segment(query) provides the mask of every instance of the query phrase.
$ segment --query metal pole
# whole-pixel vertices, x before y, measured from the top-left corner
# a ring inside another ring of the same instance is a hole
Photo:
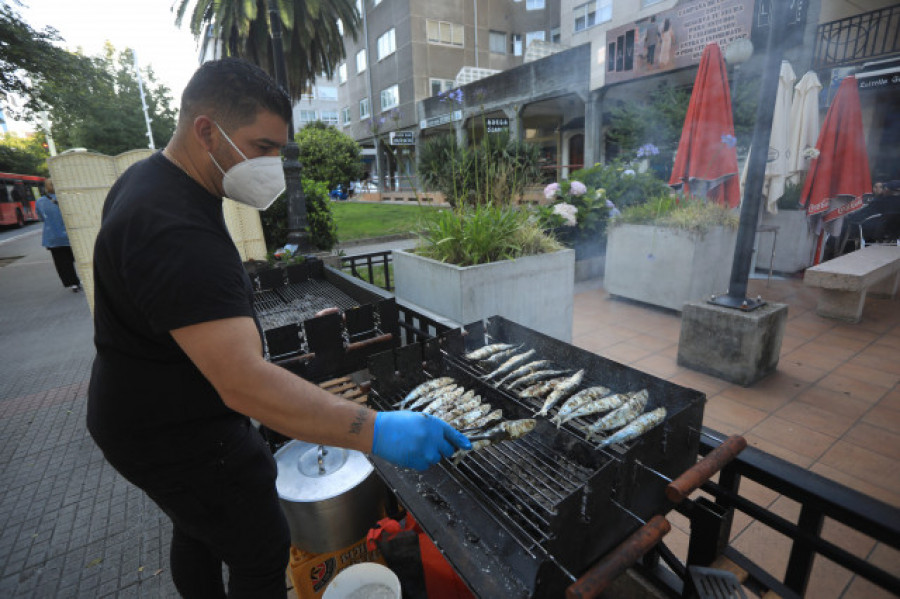
[[[308,224],[305,198],[302,188],[301,175],[302,167],[299,161],[299,147],[296,141],[292,114],[288,129],[289,139],[283,150],[284,161],[283,166],[285,174],[288,209],[287,227],[288,233],[287,246],[294,246],[292,253],[308,253],[312,249],[309,244]],[[281,21],[278,13],[277,0],[268,0],[268,7],[273,55],[273,64],[277,83],[285,92],[289,94],[286,72],[286,61],[283,50]]]
[[[149,115],[148,108],[146,101],[138,59],[136,51],[133,54],[133,61],[135,73],[139,87],[140,96],[142,107],[147,129],[146,133],[149,141],[149,149],[155,149],[151,126],[151,119]]]
[[[783,40],[790,2],[786,0],[773,0],[762,82],[757,107],[748,173],[740,215],[739,225],[729,287],[725,295],[715,296],[710,300],[712,304],[744,310],[753,310],[766,304],[761,298],[751,299],[746,297],[758,217],[762,200],[762,193],[776,96],[783,52]]]

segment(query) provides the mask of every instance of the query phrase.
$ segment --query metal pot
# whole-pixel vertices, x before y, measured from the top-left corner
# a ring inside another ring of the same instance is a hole
[[[362,539],[383,515],[386,488],[365,455],[357,451],[319,445],[293,440],[274,453],[278,471],[276,482],[277,492],[289,525],[292,544],[303,551],[314,553],[330,553]]]

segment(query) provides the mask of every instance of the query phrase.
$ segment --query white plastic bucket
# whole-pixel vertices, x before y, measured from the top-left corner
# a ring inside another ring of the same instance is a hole
[[[322,599],[401,599],[401,586],[398,578],[389,568],[376,563],[366,562],[351,566],[341,571],[325,589]]]

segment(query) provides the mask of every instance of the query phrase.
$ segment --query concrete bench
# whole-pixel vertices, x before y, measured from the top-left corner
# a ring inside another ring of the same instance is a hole
[[[817,309],[818,315],[856,323],[860,321],[867,293],[871,291],[892,298],[896,297],[900,280],[900,246],[872,245],[806,269],[804,276],[804,285],[821,288]]]

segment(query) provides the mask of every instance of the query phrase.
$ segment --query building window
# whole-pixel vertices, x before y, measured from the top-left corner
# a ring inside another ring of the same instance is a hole
[[[320,120],[325,123],[331,125],[338,125],[339,121],[338,111],[334,110],[322,110]]]
[[[431,96],[436,96],[443,92],[449,91],[455,87],[455,80],[431,78],[429,80],[430,84]]]
[[[362,16],[364,8],[363,7],[363,0],[356,0],[356,5],[357,13],[361,16]]]
[[[522,56],[523,52],[522,39],[522,34],[512,34],[511,39],[511,51],[514,56]]]
[[[380,4],[382,0],[373,0],[373,6],[376,6]]]
[[[377,56],[378,60],[381,60],[395,52],[396,48],[395,35],[395,29],[392,28],[377,39]]]
[[[338,66],[338,80],[340,84],[346,83],[347,79],[347,67],[346,63],[343,63]]]
[[[367,63],[366,50],[362,49],[363,50],[359,50],[356,56],[356,63],[357,73],[361,73],[365,71],[367,67]]]
[[[461,47],[464,45],[464,29],[462,25],[448,22],[426,19],[426,33],[428,42],[435,44],[443,44]]]
[[[490,52],[501,54],[506,54],[506,32],[490,31],[489,34],[489,44]]]
[[[382,111],[395,107],[399,105],[399,96],[398,85],[396,84],[382,90],[380,94],[380,103]]]
[[[600,23],[610,21],[612,17],[612,0],[592,0],[592,1],[575,7],[573,11],[574,15],[574,31],[579,32]]]
[[[360,120],[362,120],[370,117],[369,97],[367,97],[360,100],[359,105],[359,116]]]
[[[327,100],[336,101],[338,98],[338,88],[331,86],[319,86],[316,91],[319,98],[323,100]]]
[[[550,41],[553,43],[560,43],[561,39],[561,34],[560,29],[561,28],[557,27],[550,30]]]
[[[303,124],[307,124],[318,120],[318,116],[317,111],[313,110],[299,110],[299,121]]]
[[[544,41],[546,32],[544,31],[536,31],[532,32],[527,32],[525,35],[525,48],[527,48],[532,42],[537,40]]]
[[[645,8],[658,4],[664,0],[641,0],[641,8]]]
[[[351,120],[350,111],[350,107],[343,107],[341,111],[341,121],[344,126],[350,125]]]
[[[532,11],[533,10],[541,10],[545,8],[545,0],[526,0],[526,10]]]

